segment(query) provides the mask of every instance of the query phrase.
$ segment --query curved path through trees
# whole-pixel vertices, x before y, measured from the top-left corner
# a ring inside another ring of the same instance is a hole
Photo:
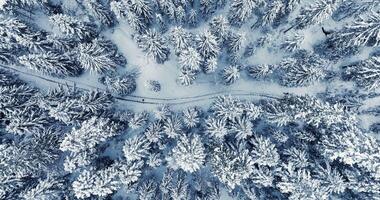
[[[117,100],[142,104],[146,104],[159,105],[164,104],[173,105],[177,105],[193,103],[215,99],[219,96],[224,95],[228,95],[240,97],[248,97],[269,98],[274,99],[279,98],[278,96],[260,93],[243,90],[227,90],[225,91],[220,91],[201,94],[189,96],[170,98],[162,98],[145,96],[133,95],[129,95],[121,96],[113,95]],[[59,85],[66,85],[69,87],[74,87],[85,90],[93,90],[106,91],[106,88],[101,88],[85,83],[71,80],[55,78],[53,77],[41,75],[23,70],[20,70],[15,67],[3,65],[0,65],[0,67],[11,71],[17,74],[30,77],[34,79],[41,80],[49,83],[53,83]]]

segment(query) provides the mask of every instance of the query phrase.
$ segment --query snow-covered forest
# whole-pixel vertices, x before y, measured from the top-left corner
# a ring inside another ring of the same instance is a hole
[[[320,200],[380,200],[380,0],[0,0],[0,200],[64,200],[87,199],[120,200]]]

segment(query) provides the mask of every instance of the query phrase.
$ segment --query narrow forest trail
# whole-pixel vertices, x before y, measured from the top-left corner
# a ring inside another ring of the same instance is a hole
[[[114,95],[115,98],[120,101],[130,102],[142,104],[161,105],[161,104],[176,105],[180,105],[212,100],[222,95],[228,95],[245,98],[253,97],[264,98],[268,98],[275,99],[280,97],[278,96],[261,93],[253,92],[245,90],[220,90],[222,91],[210,92],[211,93],[198,94],[190,96],[185,96],[173,98],[164,98],[144,96],[134,95],[130,95],[120,96]],[[85,90],[92,90],[107,91],[107,88],[102,88],[85,83],[71,80],[55,78],[54,77],[41,75],[23,70],[17,69],[11,66],[0,65],[3,68],[12,71],[16,74],[29,77],[32,79],[37,79],[48,83],[52,83],[57,85],[66,85],[70,87],[74,87]],[[49,87],[53,87],[50,84]]]

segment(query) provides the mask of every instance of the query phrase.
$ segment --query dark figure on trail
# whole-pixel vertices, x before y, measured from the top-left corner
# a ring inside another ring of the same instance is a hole
[[[325,27],[322,27],[322,30],[325,35],[328,36],[328,35],[333,33],[333,31],[328,31],[323,28]]]

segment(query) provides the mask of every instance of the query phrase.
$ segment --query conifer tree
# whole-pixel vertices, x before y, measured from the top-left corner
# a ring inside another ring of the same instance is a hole
[[[380,57],[375,56],[360,62],[356,64],[346,67],[346,71],[343,75],[354,81],[361,87],[362,87],[368,90],[373,90],[379,87],[380,85],[379,76],[380,78]]]
[[[167,46],[166,41],[157,31],[153,30],[148,30],[145,34],[137,38],[138,43],[140,48],[141,48],[146,52],[148,56],[153,57],[156,62],[161,64],[168,60],[168,55],[169,57],[170,52],[169,48]]]
[[[32,54],[26,55],[19,57],[19,62],[30,69],[54,76],[60,77],[71,76],[76,76],[80,74],[82,70],[76,63],[74,60],[67,55],[50,52],[46,52],[48,53]]]
[[[72,37],[76,37],[80,39],[81,40],[85,40],[93,38],[96,34],[96,31],[94,25],[89,23],[83,22],[78,19],[75,17],[67,15],[61,14],[57,14],[50,17],[50,21],[52,25],[56,27],[64,34]]]
[[[172,149],[172,153],[168,160],[171,164],[173,168],[178,168],[182,169],[187,172],[191,172],[192,173],[200,169],[203,165],[205,161],[206,154],[205,153],[205,148],[204,148],[199,136],[195,136],[191,138],[190,138],[186,136],[180,136],[177,145]]]

